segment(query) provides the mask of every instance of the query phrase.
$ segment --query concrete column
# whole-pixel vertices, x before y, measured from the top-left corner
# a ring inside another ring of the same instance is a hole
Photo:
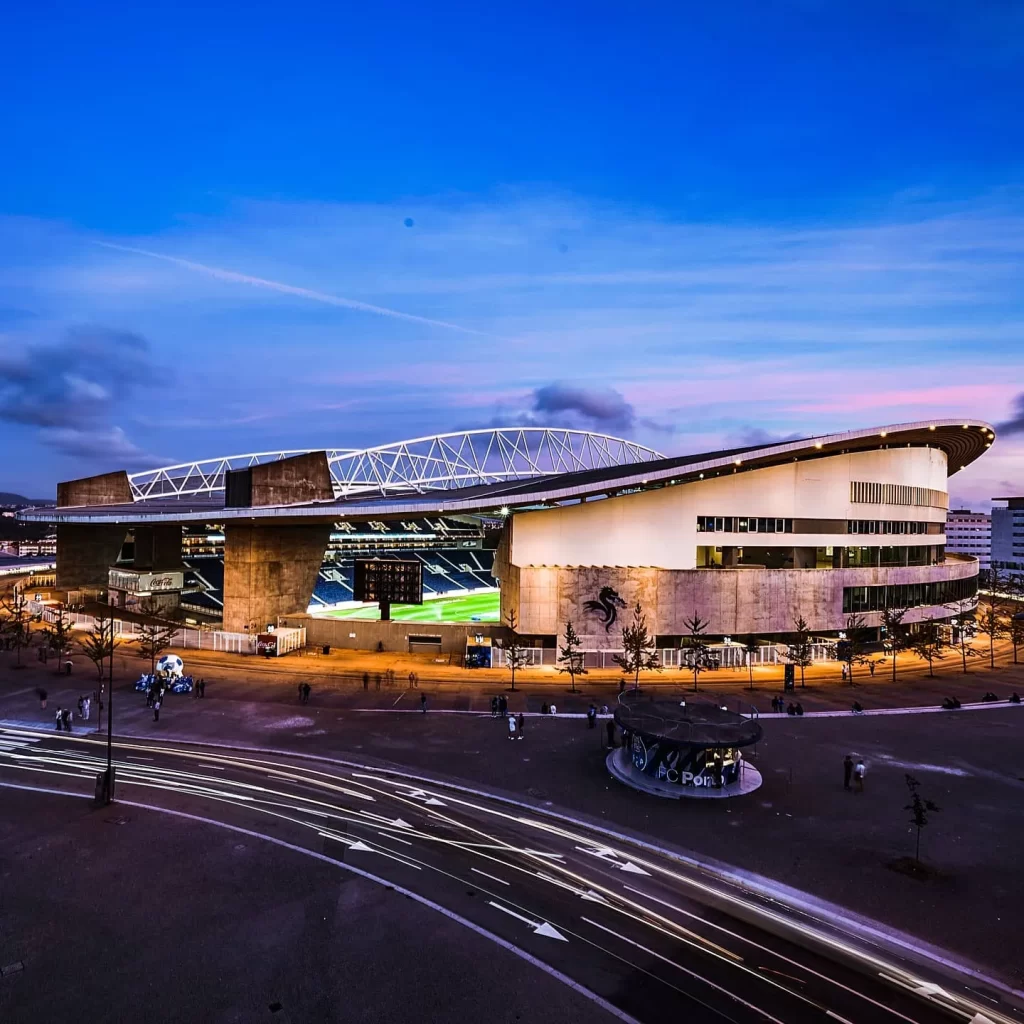
[[[57,524],[57,551],[56,586],[58,590],[106,590],[108,581],[108,569],[115,564],[126,536],[126,528],[118,525],[99,525]]]
[[[182,530],[179,524],[168,525],[162,524],[153,526],[142,526],[134,528],[134,569],[141,570],[174,571],[182,568]]]
[[[722,552],[721,563],[723,567],[733,567],[739,564],[739,549],[734,546],[722,546]]]
[[[275,623],[280,615],[305,611],[309,604],[331,532],[331,524],[260,526],[228,522],[225,529],[224,588],[224,630],[236,632],[262,632],[268,623]]]

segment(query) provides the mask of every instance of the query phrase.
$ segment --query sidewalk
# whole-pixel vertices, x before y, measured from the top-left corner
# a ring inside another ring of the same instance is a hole
[[[502,724],[481,715],[365,713],[358,708],[393,703],[402,691],[363,694],[362,687],[315,685],[310,705],[300,704],[293,686],[266,678],[253,688],[258,700],[247,700],[243,683],[209,678],[205,701],[170,695],[156,724],[143,696],[122,685],[115,691],[115,730],[118,735],[176,741],[189,740],[389,764],[544,804],[774,879],[943,946],[994,971],[1019,988],[1024,982],[1024,968],[1017,958],[1019,921],[1024,917],[1024,889],[1018,885],[1020,848],[1024,842],[1024,763],[1024,709],[1004,705],[975,712],[919,715],[764,718],[764,741],[747,752],[765,780],[761,789],[747,798],[724,801],[663,801],[628,789],[611,778],[605,766],[605,731],[574,718],[529,717],[522,743],[508,744]],[[0,674],[0,717],[51,728],[55,702],[74,704],[79,690],[48,674],[49,708],[43,714],[34,695],[37,672]],[[923,883],[893,871],[889,864],[913,851],[904,778],[910,772],[921,781],[923,794],[941,807],[922,836],[923,857],[939,869],[938,877]],[[441,685],[427,688],[431,707],[464,704],[464,710],[490,708],[486,691]],[[854,795],[842,789],[842,759],[847,752],[864,756],[869,769],[865,794]],[[512,710],[536,710],[550,689],[533,688],[510,696]],[[413,691],[398,703],[419,700]]]

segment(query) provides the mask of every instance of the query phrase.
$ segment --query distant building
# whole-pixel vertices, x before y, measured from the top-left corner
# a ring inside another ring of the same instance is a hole
[[[946,528],[946,552],[969,555],[978,558],[981,569],[989,569],[992,543],[992,520],[990,515],[965,509],[958,509],[947,512]]]
[[[57,540],[55,535],[38,540],[22,540],[17,543],[19,557],[55,556],[57,552]]]
[[[1006,508],[994,507],[992,511],[992,535],[991,558],[992,564],[1000,568],[1019,570],[1024,570],[1024,497],[1002,497],[992,499],[996,502],[1007,502]]]

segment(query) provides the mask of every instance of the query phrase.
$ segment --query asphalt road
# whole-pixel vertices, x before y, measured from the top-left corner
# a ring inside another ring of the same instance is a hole
[[[147,806],[228,826],[334,863],[405,892],[506,945],[574,985],[621,1019],[650,1022],[686,1018],[706,1022],[918,1022],[1018,1023],[1024,1016],[948,978],[926,976],[918,967],[789,914],[772,902],[657,853],[484,796],[374,768],[330,766],[282,757],[267,757],[167,743],[119,742],[115,744],[118,802]],[[105,742],[92,736],[0,728],[0,784],[92,795],[96,772],[105,765]]]

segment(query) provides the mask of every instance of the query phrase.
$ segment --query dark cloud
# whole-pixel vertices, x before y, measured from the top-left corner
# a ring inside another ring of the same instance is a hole
[[[999,433],[1011,435],[1024,433],[1024,393],[1020,393],[1015,400],[1015,409],[1013,414],[1009,420],[996,425],[996,429]]]
[[[729,436],[729,443],[742,447],[758,445],[766,446],[784,443],[801,439],[807,435],[798,432],[784,435],[769,432],[761,428],[755,427],[746,427]]]
[[[582,419],[592,426],[621,433],[631,432],[636,422],[636,414],[632,405],[628,403],[620,393],[612,389],[590,389],[554,383],[535,390],[532,397],[533,412],[552,415],[557,418],[569,417]]]
[[[122,429],[112,422],[116,403],[159,378],[145,339],[136,334],[99,327],[71,329],[58,344],[30,345],[0,357],[0,421],[37,427],[43,443],[69,456],[91,459],[99,458],[133,466],[152,463],[152,459],[128,440]]]

